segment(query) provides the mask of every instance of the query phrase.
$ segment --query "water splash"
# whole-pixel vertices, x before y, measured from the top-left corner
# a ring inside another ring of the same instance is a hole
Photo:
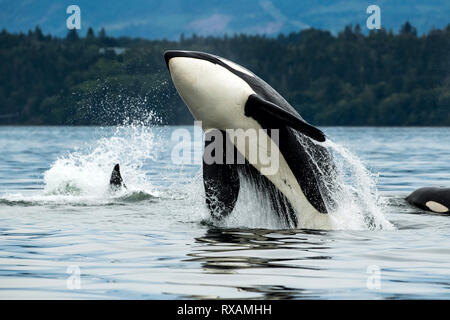
[[[318,162],[324,160],[317,157],[314,153],[312,146],[318,143],[309,139],[309,143],[302,143],[308,147],[306,149],[318,170],[320,183],[319,186],[330,216],[333,227],[333,229],[370,230],[391,230],[395,228],[385,217],[383,211],[385,204],[379,194],[376,186],[378,177],[367,170],[359,158],[344,147],[328,139],[319,145],[326,148],[331,155],[331,161],[326,170],[326,175],[323,171],[323,167]],[[308,139],[299,137],[299,139]]]
[[[152,120],[152,115],[148,114],[147,119],[129,123],[114,128],[112,136],[104,137],[85,147],[64,156],[58,158],[44,174],[44,195],[74,196],[100,199],[113,196],[121,198],[128,195],[141,199],[140,193],[154,194],[156,190],[148,180],[143,169],[144,162],[149,159],[156,159],[155,150],[159,141],[159,137],[153,128],[146,125]],[[109,185],[109,179],[113,168],[116,163],[120,163],[122,175],[128,187],[112,194]],[[100,130],[107,130],[107,127]]]

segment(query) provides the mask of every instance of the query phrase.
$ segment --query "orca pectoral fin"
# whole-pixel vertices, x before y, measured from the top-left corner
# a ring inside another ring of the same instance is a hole
[[[233,210],[237,200],[240,186],[238,173],[235,165],[217,164],[209,164],[211,165],[203,164],[203,176],[206,199],[207,206],[210,212],[214,217],[219,218],[229,215]]]
[[[225,139],[222,141],[214,141],[211,137],[216,135],[219,132],[223,139],[226,135],[225,132],[217,130],[213,130],[205,133],[205,151],[211,143],[223,143],[222,154],[220,157],[221,163],[210,163],[205,161],[205,155],[203,158],[203,179],[207,206],[210,212],[214,217],[219,218],[229,215],[233,210],[238,197],[240,186],[239,176],[236,164],[226,164],[225,145]],[[220,152],[218,149],[214,152]]]
[[[249,97],[245,106],[245,115],[253,118],[257,120],[262,117],[271,121],[286,125],[317,141],[322,142],[326,141],[325,134],[321,130],[309,124],[296,114],[287,111],[279,106],[264,99],[255,94],[249,95]]]

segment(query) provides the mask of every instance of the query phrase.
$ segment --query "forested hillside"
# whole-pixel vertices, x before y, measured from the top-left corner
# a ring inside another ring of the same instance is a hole
[[[192,118],[175,91],[163,58],[163,50],[172,49],[200,50],[220,55],[243,65],[265,80],[283,95],[300,113],[306,120],[317,125],[417,125],[450,126],[450,25],[442,30],[433,30],[419,37],[414,27],[406,22],[397,35],[384,30],[373,31],[364,36],[358,27],[347,27],[336,36],[326,31],[311,29],[272,38],[260,36],[236,35],[217,38],[195,36],[185,39],[182,35],[179,41],[153,40],[108,37],[103,29],[96,34],[91,28],[83,37],[71,30],[64,39],[43,35],[38,27],[27,34],[11,34],[4,30],[0,33],[0,124],[74,124],[116,124],[128,119],[139,118],[148,111],[156,113],[164,123],[190,123]]]

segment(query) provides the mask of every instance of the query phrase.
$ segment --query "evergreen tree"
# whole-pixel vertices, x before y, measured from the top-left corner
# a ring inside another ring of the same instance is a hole
[[[71,41],[75,41],[79,40],[79,37],[76,29],[70,29],[67,34],[66,36],[66,40]]]
[[[87,32],[86,35],[86,40],[89,40],[91,41],[96,38],[95,37],[94,31],[91,27],[89,27]]]

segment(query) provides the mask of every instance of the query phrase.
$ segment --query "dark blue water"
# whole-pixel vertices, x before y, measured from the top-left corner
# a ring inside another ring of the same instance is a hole
[[[171,158],[174,142],[170,138],[172,132],[180,127],[75,128],[71,127],[0,127],[0,298],[147,298],[156,299],[201,298],[327,298],[373,299],[400,298],[450,298],[450,217],[422,212],[406,204],[403,198],[415,189],[424,186],[450,186],[450,128],[324,128],[348,173],[347,188],[358,195],[351,199],[341,199],[349,204],[336,216],[336,230],[324,231],[298,230],[280,230],[276,220],[253,200],[251,192],[244,193],[236,214],[220,225],[213,225],[207,220],[199,163],[175,165]],[[107,184],[112,166],[119,161],[128,190],[114,194],[108,192]],[[378,221],[375,227],[361,223],[359,210],[368,210]],[[201,142],[194,144],[195,152],[201,152]]]

